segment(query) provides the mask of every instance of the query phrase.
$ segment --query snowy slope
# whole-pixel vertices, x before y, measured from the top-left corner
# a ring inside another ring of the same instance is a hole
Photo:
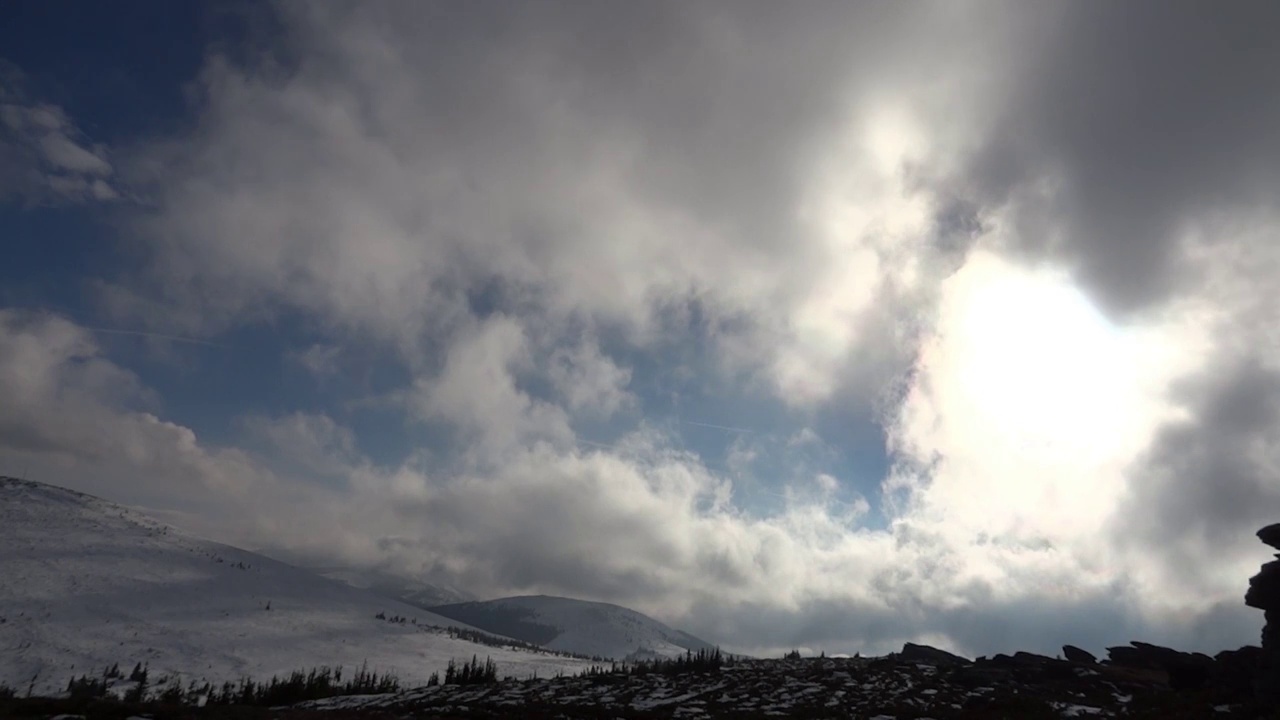
[[[429,608],[433,606],[473,601],[478,598],[464,590],[440,583],[435,583],[419,580],[410,580],[388,572],[340,568],[317,568],[313,571],[324,577],[340,581],[357,588],[366,589],[376,594],[400,600],[408,604],[421,608]]]
[[[94,673],[115,662],[128,669],[138,662],[149,662],[153,678],[172,673],[215,682],[248,676],[259,678],[320,665],[355,667],[366,661],[373,670],[394,672],[407,685],[419,684],[451,659],[492,656],[502,674],[552,676],[558,671],[573,672],[587,663],[551,655],[478,645],[423,628],[427,624],[463,626],[459,622],[312,574],[254,553],[184,535],[137,512],[85,495],[46,485],[0,477],[0,683],[24,690],[34,676],[36,691],[62,690],[71,674]],[[375,619],[378,612],[414,619],[423,626]]]
[[[673,629],[641,613],[616,605],[550,596],[525,596],[433,607],[433,612],[480,628],[490,632],[531,642],[550,649],[620,659],[631,657],[672,656],[711,647],[708,643],[684,632]]]

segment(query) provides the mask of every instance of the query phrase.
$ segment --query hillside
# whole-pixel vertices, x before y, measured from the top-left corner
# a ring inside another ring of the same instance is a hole
[[[475,596],[463,590],[451,586],[419,580],[407,579],[391,572],[342,568],[311,568],[315,573],[327,578],[339,581],[356,588],[366,589],[376,594],[398,600],[419,608],[428,609],[434,606],[467,602],[477,600]]]
[[[248,676],[262,678],[296,669],[321,665],[355,667],[367,661],[371,669],[396,673],[406,685],[420,684],[452,659],[492,656],[502,674],[547,676],[581,667],[585,664],[565,657],[474,644],[426,626],[459,626],[463,623],[316,575],[251,552],[185,535],[140,513],[94,497],[43,484],[0,477],[0,683],[25,690],[35,677],[34,692],[61,691],[72,674],[100,672],[105,665],[148,663],[154,677],[176,673],[187,679],[222,681]],[[388,618],[405,617],[403,624],[377,619],[379,612]]]
[[[494,633],[536,644],[549,649],[617,659],[667,657],[712,647],[709,643],[666,625],[636,611],[616,605],[550,596],[523,596],[432,607],[435,613]]]

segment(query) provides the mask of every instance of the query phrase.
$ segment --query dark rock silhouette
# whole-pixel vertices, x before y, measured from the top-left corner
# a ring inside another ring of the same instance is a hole
[[[1262,657],[1256,684],[1260,696],[1271,701],[1280,700],[1280,560],[1274,560],[1263,565],[1259,573],[1250,579],[1250,584],[1244,600],[1247,605],[1264,611],[1264,626],[1261,637]],[[1265,544],[1280,550],[1280,522],[1263,528],[1257,532],[1257,537]]]
[[[1084,664],[1095,664],[1097,660],[1096,656],[1089,652],[1073,645],[1063,645],[1063,656],[1069,661]]]
[[[951,666],[968,665],[972,661],[954,654],[934,647],[907,642],[898,656],[901,661],[934,666]]]
[[[1217,666],[1212,682],[1226,689],[1232,696],[1241,697],[1252,695],[1254,690],[1254,678],[1263,663],[1263,651],[1259,646],[1250,645],[1234,650],[1224,650],[1214,656]]]
[[[996,685],[1014,682],[1015,677],[1011,670],[989,665],[984,659],[983,663],[957,669],[952,676],[958,684],[968,687],[975,687]]]
[[[1163,674],[1169,686],[1174,690],[1195,689],[1205,686],[1219,673],[1219,667],[1215,659],[1201,653],[1184,652],[1165,647],[1137,641],[1132,641],[1129,646],[1109,647],[1107,664],[1120,667],[1153,671]]]
[[[1261,529],[1257,532],[1257,536],[1264,544],[1280,550],[1280,523],[1276,523],[1265,527]]]

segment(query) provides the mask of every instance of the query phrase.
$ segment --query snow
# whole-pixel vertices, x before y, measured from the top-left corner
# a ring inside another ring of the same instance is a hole
[[[366,662],[371,670],[395,673],[406,687],[424,683],[433,671],[443,671],[449,660],[492,656],[502,675],[527,676],[578,672],[590,663],[552,655],[474,644],[426,626],[465,626],[459,622],[316,575],[254,553],[186,535],[143,514],[93,497],[46,485],[0,477],[0,649],[0,683],[25,690],[34,676],[36,693],[61,692],[72,675],[100,674],[104,667],[118,662],[125,675],[138,662],[149,664],[151,681],[167,675],[218,682],[249,676],[258,679],[322,665],[354,669]],[[396,624],[374,618],[378,612],[417,620]]]
[[[1071,718],[1090,715],[1099,715],[1103,713],[1102,708],[1068,703],[1055,702],[1050,704],[1060,712],[1062,717]]]
[[[407,580],[391,573],[377,570],[363,570],[348,568],[306,568],[323,577],[339,581],[356,588],[366,589],[376,594],[400,600],[408,604],[427,609],[432,606],[473,601],[477,598],[461,589],[447,585],[419,580]]]
[[[555,638],[540,644],[549,649],[621,660],[630,656],[638,658],[671,657],[684,654],[687,650],[710,649],[711,645],[695,637],[671,628],[656,620],[633,610],[615,605],[553,596],[522,596],[432,609],[450,616],[457,611],[464,613],[455,616],[483,626],[481,621],[473,619],[468,611],[481,609],[490,614],[500,613],[522,622],[550,627],[556,631]]]

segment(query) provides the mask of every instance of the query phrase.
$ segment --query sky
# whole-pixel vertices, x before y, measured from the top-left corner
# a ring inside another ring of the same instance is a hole
[[[1248,577],[1269,557],[1253,532],[1280,517],[1280,102],[1275,3],[1126,2],[566,2],[86,3],[21,0],[0,9],[0,470],[140,506],[189,531],[307,564],[383,570],[467,589],[481,597],[543,593],[622,603],[737,651],[883,652],[917,640],[971,655],[1149,641],[1209,652],[1256,641],[1262,618],[1242,604]]]

